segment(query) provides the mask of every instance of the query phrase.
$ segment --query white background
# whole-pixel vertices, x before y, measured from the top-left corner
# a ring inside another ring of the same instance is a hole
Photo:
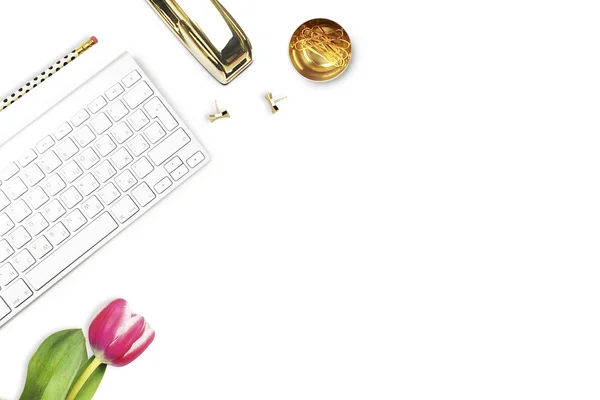
[[[600,75],[598,1],[574,0],[355,2],[338,0],[268,1],[228,0],[224,3],[244,28],[254,44],[255,64],[230,86],[221,88],[176,40],[143,0],[3,1],[0,17],[0,91],[5,94],[91,34],[102,41],[94,51],[122,46],[136,58],[206,146],[214,159],[205,169],[0,330],[0,398],[18,399],[29,358],[46,335],[63,328],[86,327],[97,310],[111,298],[124,297],[157,329],[156,341],[140,359],[125,368],[108,370],[97,399],[331,400],[336,399],[597,399],[600,395],[599,251],[600,221]],[[355,43],[353,65],[342,78],[328,85],[305,82],[290,66],[287,55],[288,38],[299,24],[313,17],[330,17],[346,27]],[[216,98],[233,118],[210,125],[207,117]],[[263,95],[288,96],[278,115],[271,115]]]

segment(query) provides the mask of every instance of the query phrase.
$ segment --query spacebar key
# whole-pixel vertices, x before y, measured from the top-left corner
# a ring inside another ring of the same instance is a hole
[[[48,257],[30,272],[25,276],[35,290],[39,290],[59,274],[85,255],[97,244],[118,228],[118,224],[114,220],[109,213],[104,213]]]

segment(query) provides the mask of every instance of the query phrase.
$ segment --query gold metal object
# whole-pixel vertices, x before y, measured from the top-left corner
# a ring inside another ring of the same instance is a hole
[[[280,110],[276,103],[278,103],[288,98],[286,97],[285,97],[275,100],[272,93],[268,93],[265,97],[269,102],[269,104],[272,110],[272,113],[275,114]]]
[[[294,33],[290,41],[289,56],[294,67],[301,75],[310,80],[322,82],[334,79],[341,75],[349,66],[352,55],[352,46],[350,38],[345,29],[335,22],[327,19],[313,19],[301,25]]]
[[[227,110],[225,110],[221,112],[219,108],[218,103],[219,102],[215,101],[216,113],[214,114],[209,115],[209,120],[210,118],[211,124],[220,119],[229,118],[230,118],[230,115]]]
[[[98,41],[96,37],[92,37],[78,47],[75,51],[80,55],[98,43]]]
[[[148,0],[158,14],[187,48],[206,69],[221,83],[226,85],[252,64],[252,47],[248,38],[240,26],[218,0],[210,0],[222,17],[231,32],[231,38],[223,49],[219,50],[196,22],[194,16],[187,13],[180,5],[177,0]]]

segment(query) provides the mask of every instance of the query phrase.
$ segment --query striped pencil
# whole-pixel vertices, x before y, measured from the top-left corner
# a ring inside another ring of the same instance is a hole
[[[69,54],[65,56],[61,59],[34,78],[28,82],[5,99],[0,102],[0,112],[5,109],[35,88],[40,84],[51,77],[77,58],[90,48],[99,42],[96,37],[92,37],[78,47]]]

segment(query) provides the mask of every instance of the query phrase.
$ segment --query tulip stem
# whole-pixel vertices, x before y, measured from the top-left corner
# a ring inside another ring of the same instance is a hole
[[[91,362],[79,378],[72,387],[66,399],[67,400],[74,400],[77,396],[87,381],[96,369],[102,364],[102,360],[93,356]]]

